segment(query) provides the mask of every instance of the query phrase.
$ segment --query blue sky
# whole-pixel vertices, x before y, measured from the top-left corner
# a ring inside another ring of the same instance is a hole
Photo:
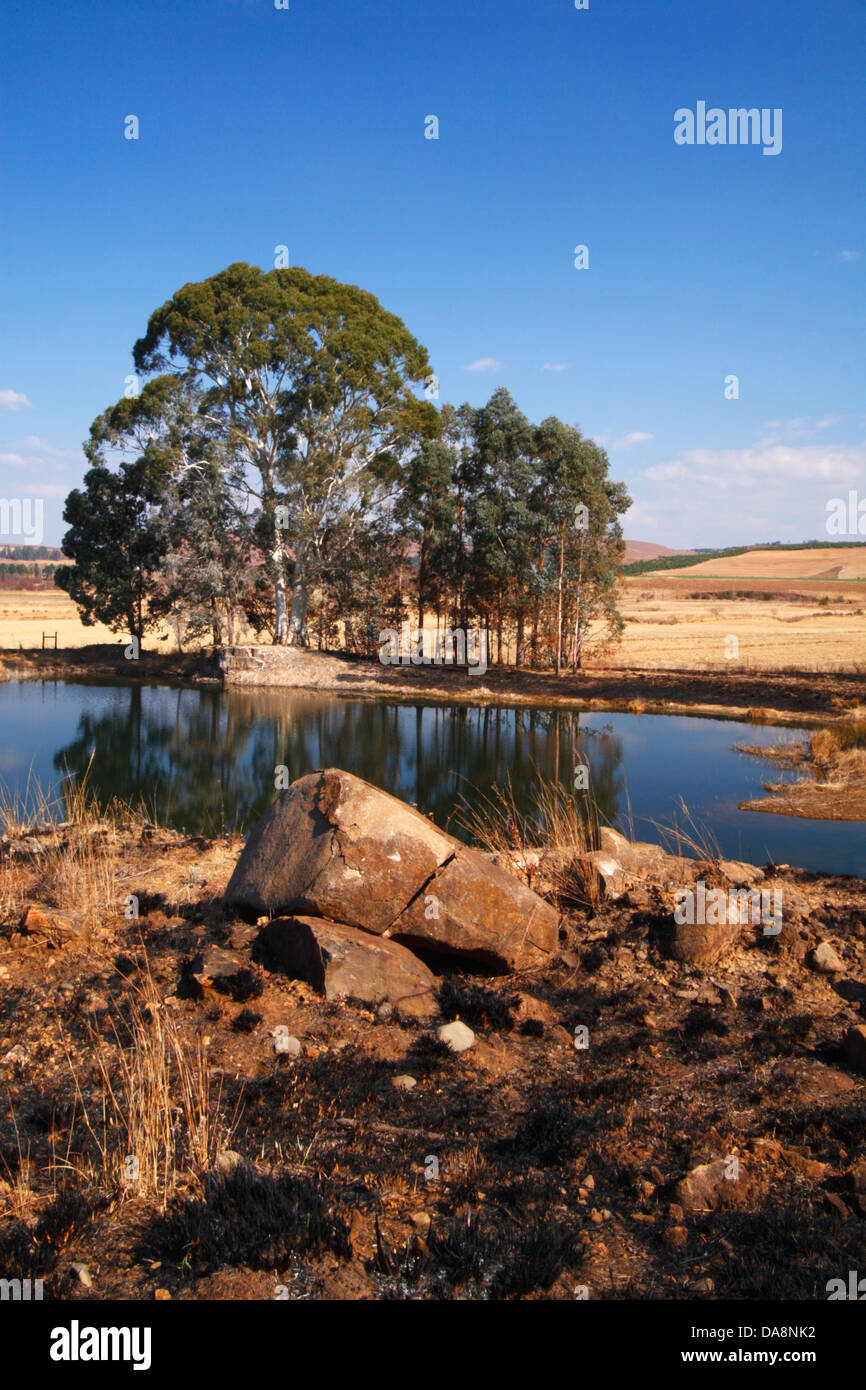
[[[3,219],[0,354],[0,497],[45,498],[45,543],[61,539],[63,498],[84,472],[80,446],[95,415],[123,394],[133,346],[152,311],[182,285],[243,259],[269,268],[281,243],[294,263],[370,289],[428,347],[444,401],[480,403],[505,384],[530,419],[556,414],[603,442],[635,500],[625,535],[679,547],[824,536],[827,500],[866,487],[864,152],[865,11],[862,0],[763,0],[704,7],[693,0],[593,0],[581,11],[569,0],[440,0],[436,6],[368,0],[294,0],[278,11],[271,0],[152,0],[41,5],[7,0],[2,9],[4,79],[0,102]],[[759,145],[685,146],[674,143],[674,112],[698,104],[783,110],[782,150],[768,157]],[[124,140],[124,119],[139,116],[140,139]],[[439,117],[439,140],[424,139],[428,115]],[[573,266],[578,244],[589,247],[589,268]],[[739,399],[724,398],[729,375],[739,377]]]

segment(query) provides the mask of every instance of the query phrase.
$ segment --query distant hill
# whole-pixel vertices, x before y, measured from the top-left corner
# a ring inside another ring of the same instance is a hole
[[[652,560],[662,557],[685,554],[691,554],[695,552],[672,549],[655,543],[632,540],[625,540],[625,554],[623,563],[627,564],[640,561]]]
[[[792,578],[859,578],[866,565],[866,542],[826,541],[812,541],[782,545],[778,541],[759,545],[660,553],[654,558],[628,560],[628,551],[620,573],[633,576],[648,573],[676,570],[721,577]]]

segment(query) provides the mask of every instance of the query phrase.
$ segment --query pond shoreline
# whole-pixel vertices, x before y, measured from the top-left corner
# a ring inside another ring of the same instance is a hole
[[[333,654],[310,652],[299,653],[299,666],[286,681],[258,680],[249,672],[241,679],[226,680],[217,658],[209,652],[186,655],[144,652],[136,663],[124,659],[122,647],[96,646],[55,652],[35,650],[0,651],[0,680],[110,680],[133,684],[169,683],[192,687],[303,689],[353,698],[384,695],[393,700],[550,707],[660,714],[681,714],[779,724],[823,724],[859,717],[858,701],[864,687],[862,675],[813,672],[757,673],[738,671],[694,671],[591,668],[574,675],[491,667],[481,676],[472,671],[419,666],[393,667]]]

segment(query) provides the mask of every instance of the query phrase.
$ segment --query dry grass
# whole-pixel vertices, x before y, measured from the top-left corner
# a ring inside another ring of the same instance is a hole
[[[471,805],[464,799],[457,820],[479,848],[502,859],[523,876],[529,887],[543,888],[564,903],[579,903],[597,908],[602,897],[597,872],[585,857],[597,844],[599,819],[597,809],[588,792],[575,791],[562,783],[546,781],[538,774],[530,809],[525,812],[518,807],[510,777],[503,789],[493,784],[490,796],[479,792],[480,799]]]
[[[218,1154],[229,1146],[238,1117],[237,1109],[229,1122],[222,1119],[221,1080],[214,1077],[208,1058],[208,1040],[198,1031],[193,1045],[186,1045],[148,970],[141,990],[132,999],[126,1020],[112,1024],[114,1048],[95,1045],[95,1065],[98,1076],[97,1096],[85,1091],[72,1068],[82,1124],[98,1155],[98,1169],[102,1187],[115,1194],[147,1198],[164,1206],[180,1188],[192,1184],[213,1168]],[[62,1163],[92,1180],[92,1170],[67,1157]]]
[[[8,921],[21,914],[33,897],[83,919],[83,935],[87,938],[107,914],[121,911],[125,895],[120,881],[121,857],[119,827],[153,825],[153,818],[143,805],[132,807],[116,799],[102,807],[90,786],[92,758],[81,779],[66,778],[59,794],[51,796],[30,776],[24,788],[15,793],[0,784],[0,829],[12,844],[34,837],[39,852],[32,855],[9,854],[0,861],[0,920]]]

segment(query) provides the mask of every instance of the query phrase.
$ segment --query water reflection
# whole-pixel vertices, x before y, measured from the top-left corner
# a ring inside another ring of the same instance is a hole
[[[340,766],[412,803],[457,834],[463,833],[454,818],[463,798],[472,804],[509,778],[520,806],[528,810],[538,776],[572,786],[577,762],[588,764],[593,792],[606,820],[617,820],[625,787],[622,765],[622,741],[609,726],[582,726],[578,712],[348,701],[301,693],[169,690],[135,686],[117,691],[107,711],[81,713],[75,738],[54,752],[54,769],[82,777],[96,748],[88,784],[103,803],[115,796],[134,803],[143,796],[156,815],[169,825],[207,834],[250,827],[275,795],[275,768],[286,766],[291,780],[321,766]]]

